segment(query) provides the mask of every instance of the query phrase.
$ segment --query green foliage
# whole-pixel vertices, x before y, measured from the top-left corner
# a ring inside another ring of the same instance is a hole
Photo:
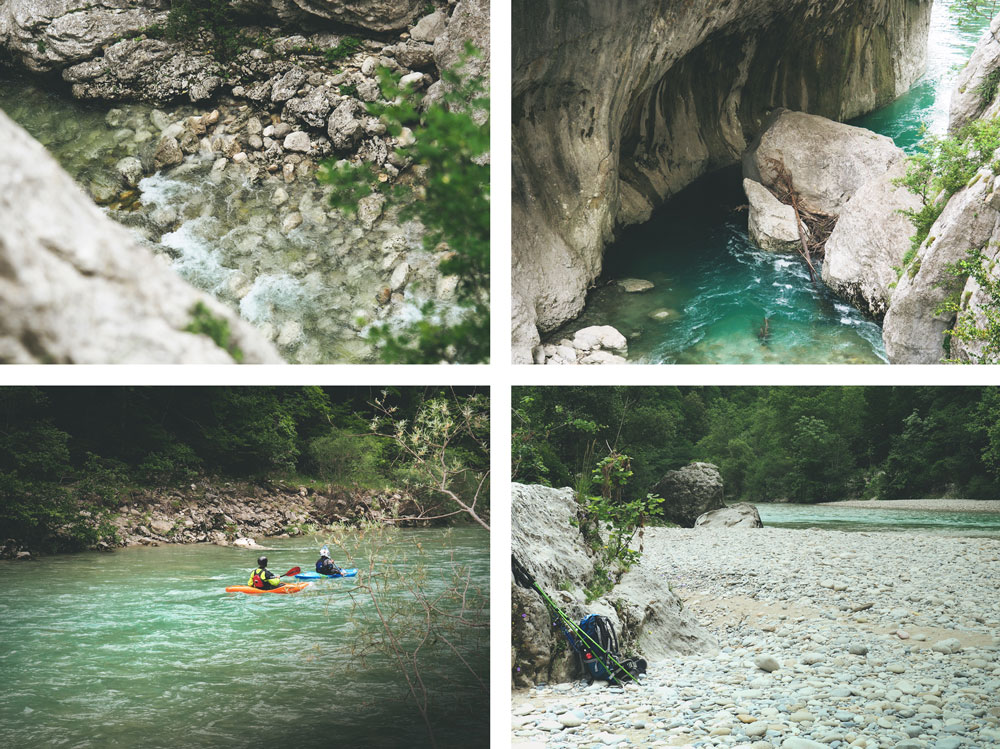
[[[211,46],[210,51],[219,62],[229,62],[241,52],[248,42],[237,23],[237,15],[230,0],[171,0],[171,7],[164,32],[168,38],[192,41],[200,40],[203,34],[207,34]]]
[[[339,40],[337,45],[324,51],[324,56],[327,62],[336,62],[347,58],[354,54],[361,49],[363,44],[362,40],[354,36],[345,36]]]
[[[589,522],[595,526],[590,531],[592,540],[600,543],[602,534],[606,534],[605,543],[601,545],[601,556],[605,567],[627,571],[640,558],[640,552],[629,547],[637,532],[649,519],[657,514],[664,499],[652,494],[640,498],[628,499],[624,498],[624,487],[632,477],[631,460],[627,455],[613,451],[600,461],[593,472],[594,480],[601,488],[601,495],[587,497],[586,508]]]
[[[489,356],[489,288],[490,226],[488,98],[484,94],[484,81],[478,77],[464,77],[461,72],[464,62],[476,52],[469,46],[459,65],[440,74],[449,87],[441,100],[419,110],[420,95],[399,85],[399,77],[384,68],[379,71],[383,96],[389,103],[369,103],[368,110],[382,119],[391,135],[400,136],[406,126],[412,133],[413,144],[397,148],[397,155],[424,175],[425,183],[415,194],[399,184],[392,191],[396,200],[406,201],[400,216],[418,219],[424,227],[423,247],[428,251],[440,253],[439,269],[443,275],[458,277],[454,303],[446,306],[430,298],[421,305],[421,319],[402,328],[385,325],[372,327],[368,337],[380,347],[384,361],[403,363],[486,362]],[[387,188],[372,164],[356,166],[326,163],[318,178],[334,187],[330,200],[335,208],[354,211],[360,198]]]
[[[699,460],[717,464],[723,477],[727,501],[769,502],[781,499],[808,502],[876,495],[883,498],[941,496],[945,490],[977,498],[995,495],[1000,468],[1000,448],[987,449],[992,434],[1000,446],[1000,431],[989,418],[1000,416],[1000,409],[982,407],[989,388],[787,387],[679,388],[669,387],[517,387],[512,394],[516,405],[530,397],[529,413],[533,423],[546,423],[560,406],[563,419],[587,419],[599,426],[592,433],[561,429],[545,434],[536,432],[551,485],[573,485],[574,470],[593,446],[616,445],[618,451],[632,456],[629,468],[633,474],[621,489],[622,500],[644,499],[665,471]],[[906,422],[914,412],[926,429]],[[512,417],[512,432],[518,433],[517,417]],[[577,495],[583,497],[601,492],[597,489]]]
[[[985,108],[991,104],[995,98],[1000,84],[1000,67],[998,69],[991,71],[975,89],[975,91],[979,97],[981,106]]]
[[[385,448],[384,441],[369,434],[359,434],[340,429],[333,429],[328,433],[314,439],[309,446],[309,455],[318,475],[334,485],[382,488],[389,483],[386,473],[383,452]]]
[[[895,181],[895,184],[904,186],[921,199],[923,205],[920,209],[903,211],[917,230],[911,239],[910,261],[904,260],[904,266],[913,259],[929,233],[930,228],[940,215],[951,196],[968,184],[991,158],[993,153],[1000,145],[1000,120],[974,120],[953,136],[927,136],[920,145],[920,152],[907,158],[907,175]]]
[[[358,90],[356,84],[343,84],[338,87],[339,93],[344,96],[347,96],[357,98],[358,96]]]
[[[277,392],[273,388],[249,387],[222,390],[210,403],[212,419],[202,430],[205,451],[217,461],[244,475],[262,475],[275,470],[289,470],[294,468],[299,451],[296,440],[295,420],[284,407]]]
[[[550,440],[555,433],[565,430],[577,435],[592,434],[599,428],[593,420],[572,417],[561,404],[555,404],[551,414],[546,414],[536,408],[536,398],[525,394],[512,409],[512,477],[514,481],[550,485],[550,472],[546,464],[551,458]]]
[[[161,450],[150,452],[138,465],[138,479],[144,483],[154,485],[172,485],[191,481],[196,477],[202,462],[190,446],[180,443],[170,443]]]
[[[88,452],[80,472],[80,479],[76,487],[76,496],[85,504],[115,508],[120,505],[126,494],[130,479],[128,468],[122,461],[104,458]]]
[[[948,269],[958,281],[958,290],[945,301],[938,313],[956,315],[956,322],[953,328],[945,333],[949,342],[955,339],[974,344],[978,350],[974,363],[995,363],[1000,360],[1000,280],[995,273],[996,261],[989,259],[980,248],[968,251],[967,257]],[[969,277],[975,280],[985,297],[974,311],[963,307],[963,300],[958,292]]]
[[[190,311],[193,320],[183,330],[195,334],[204,334],[213,340],[218,346],[227,351],[236,363],[241,363],[243,359],[243,352],[230,340],[231,334],[228,321],[221,317],[216,317],[203,302],[198,301]]]

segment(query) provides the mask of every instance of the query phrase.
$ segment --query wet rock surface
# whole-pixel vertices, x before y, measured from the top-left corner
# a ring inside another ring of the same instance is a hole
[[[862,533],[764,528],[751,530],[653,529],[647,532],[645,553],[639,567],[664,578],[721,642],[718,656],[674,656],[652,662],[640,685],[623,688],[548,683],[513,693],[511,745],[557,747],[603,746],[794,747],[846,747],[936,749],[991,746],[1000,741],[1000,719],[994,697],[1000,678],[1000,539],[893,532]]]

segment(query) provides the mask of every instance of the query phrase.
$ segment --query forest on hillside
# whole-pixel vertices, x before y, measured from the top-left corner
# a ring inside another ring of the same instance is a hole
[[[273,481],[315,487],[404,488],[419,492],[443,481],[459,496],[481,494],[488,475],[488,390],[472,388],[274,387],[0,387],[0,524],[5,535],[28,540],[44,536],[51,528],[76,518],[80,511],[108,513],[146,489],[189,485],[200,480]],[[434,470],[428,470],[427,457],[433,457]]]
[[[976,387],[518,387],[512,394],[512,464],[514,481],[587,489],[596,463],[613,451],[630,455],[632,473],[624,496],[644,496],[665,472],[698,460],[715,463],[723,474],[726,501],[779,501],[814,502],[853,498],[899,499],[950,496],[990,500],[1000,496],[1000,393],[996,388]]]

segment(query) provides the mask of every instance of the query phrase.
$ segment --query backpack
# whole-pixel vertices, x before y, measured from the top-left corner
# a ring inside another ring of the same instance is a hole
[[[580,621],[580,632],[570,638],[570,643],[577,655],[590,683],[597,679],[622,684],[627,680],[637,680],[637,675],[646,673],[646,660],[639,658],[625,658],[619,654],[619,643],[612,624],[608,618],[601,615],[591,614]]]

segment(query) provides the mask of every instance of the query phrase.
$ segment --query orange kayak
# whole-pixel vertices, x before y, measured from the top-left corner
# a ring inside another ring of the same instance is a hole
[[[238,592],[253,595],[263,594],[268,593],[285,594],[297,593],[312,584],[307,582],[305,583],[290,583],[286,584],[281,587],[272,589],[260,589],[249,586],[243,585],[230,586],[225,588],[225,592]]]

